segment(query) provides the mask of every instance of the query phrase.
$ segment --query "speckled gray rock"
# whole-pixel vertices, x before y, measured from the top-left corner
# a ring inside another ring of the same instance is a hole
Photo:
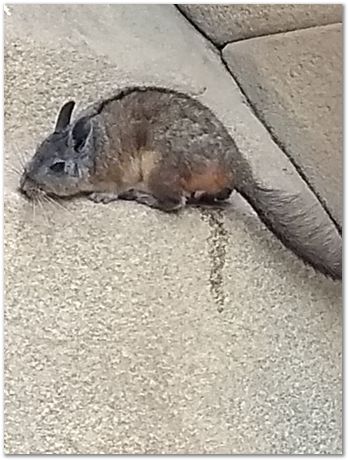
[[[240,4],[228,5],[201,5],[197,4],[187,5],[176,5],[188,19],[217,45],[221,46],[227,43],[248,38],[305,28],[321,25],[325,25],[342,21],[343,11],[342,5],[337,4],[317,5],[286,4],[270,5],[264,4],[260,5],[254,4],[244,5]]]
[[[233,74],[238,81],[261,118],[302,171],[307,179],[326,205],[336,222],[342,225],[342,198],[343,194],[342,181],[343,168],[342,159],[342,112],[343,96],[342,77],[343,73],[342,38],[342,25],[330,25],[305,30],[259,38],[228,45],[223,49],[223,56]]]
[[[22,6],[9,6],[11,16],[6,19],[5,82],[5,290],[5,453],[103,454],[130,453],[177,454],[218,453],[342,453],[341,429],[341,287],[307,268],[267,231],[247,206],[235,195],[231,207],[222,213],[188,209],[175,217],[132,203],[121,202],[102,207],[82,199],[65,205],[68,211],[48,205],[34,209],[17,194],[18,175],[12,171],[24,154],[30,154],[38,141],[51,129],[59,105],[68,97],[76,97],[83,104],[111,91],[112,87],[138,80],[172,84],[204,96],[238,138],[243,151],[271,152],[271,159],[285,166],[258,119],[250,114],[227,71],[215,65],[220,61],[171,6]],[[183,45],[190,41],[193,55],[188,56]],[[231,85],[227,94],[221,87]]]
[[[5,354],[5,452],[15,454],[96,454],[139,453],[144,454],[341,453],[341,307],[340,286],[315,275],[271,237],[258,221],[235,202],[235,209],[224,215],[188,210],[176,218],[130,203],[100,206],[84,201],[67,205],[68,211],[46,206],[44,211],[37,210],[35,218],[29,206],[14,193],[6,195],[5,262],[6,269]]]

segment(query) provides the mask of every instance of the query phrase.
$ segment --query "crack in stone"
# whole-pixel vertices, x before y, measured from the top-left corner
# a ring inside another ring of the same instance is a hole
[[[212,210],[202,209],[201,212],[203,219],[208,222],[210,230],[210,234],[208,238],[208,251],[210,263],[210,270],[209,279],[210,291],[213,298],[217,305],[217,311],[220,313],[224,311],[226,298],[223,283],[223,270],[225,265],[226,253],[226,247],[228,240],[228,234],[224,226],[224,217],[221,210]]]

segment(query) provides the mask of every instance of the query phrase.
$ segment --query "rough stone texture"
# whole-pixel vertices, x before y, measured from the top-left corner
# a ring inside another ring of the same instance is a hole
[[[223,49],[223,56],[230,69],[261,118],[294,161],[301,169],[309,182],[325,203],[337,223],[342,224],[342,174],[343,170],[342,153],[343,142],[342,135],[342,110],[343,96],[342,77],[343,73],[342,64],[342,29],[340,25],[331,25],[249,40],[228,45]]]
[[[120,203],[106,207],[83,202],[68,207],[70,212],[46,210],[45,214],[37,210],[35,221],[23,202],[13,195],[7,197],[5,238],[6,246],[5,451],[9,453],[101,454],[106,453],[188,453],[341,453],[341,310],[340,287],[320,277],[316,277],[277,243],[261,225],[238,209],[223,217],[187,210],[179,217],[165,216],[130,203]]]
[[[51,128],[59,105],[68,97],[76,97],[82,104],[113,91],[113,87],[134,81],[167,84],[202,96],[234,134],[241,149],[258,163],[267,151],[269,163],[287,169],[275,179],[302,184],[258,119],[251,114],[233,81],[207,45],[171,6],[16,6],[10,6],[5,28],[5,268],[5,453],[103,454],[120,453],[341,453],[341,286],[315,273],[286,250],[260,223],[244,202],[235,196],[231,208],[223,212],[188,210],[177,216],[169,216],[133,203],[115,203],[106,207],[82,200],[67,204],[67,211],[49,206],[34,209],[15,192],[19,177],[13,170]],[[270,180],[273,174],[269,166],[260,172]]]
[[[244,5],[240,4],[228,5],[201,5],[197,4],[187,5],[176,5],[188,19],[218,46],[225,45],[226,43],[262,35],[265,35],[339,22],[342,22],[343,14],[343,10],[342,5],[338,4],[316,5],[286,4],[260,5],[254,4]]]

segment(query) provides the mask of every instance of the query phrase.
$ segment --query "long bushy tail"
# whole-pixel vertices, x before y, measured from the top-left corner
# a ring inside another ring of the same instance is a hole
[[[292,195],[280,190],[269,190],[249,183],[238,190],[241,195],[251,204],[263,222],[280,240],[286,246],[305,262],[324,274],[336,280],[342,280],[342,238],[340,232],[320,204],[314,200],[308,200],[300,194]]]

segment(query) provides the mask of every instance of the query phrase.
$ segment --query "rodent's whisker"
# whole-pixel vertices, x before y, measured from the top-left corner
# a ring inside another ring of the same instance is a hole
[[[24,160],[22,155],[23,155],[21,150],[16,142],[14,142],[13,145],[16,155],[16,159],[19,163],[19,165],[22,169],[24,166],[23,160]]]
[[[43,205],[43,201],[42,197],[39,196],[37,200],[37,202],[39,206],[42,211],[42,215],[46,224],[48,225],[49,223],[47,216],[46,211]]]
[[[10,165],[10,168],[18,168],[19,171],[22,171],[23,169],[21,162],[19,158],[19,153],[16,146],[15,147],[15,155],[13,157],[14,161],[15,159],[15,163],[14,165]]]
[[[36,223],[36,210],[35,201],[33,200],[30,202],[32,203],[33,217],[34,223]]]
[[[58,200],[54,200],[54,199],[46,195],[45,196],[46,201],[52,204],[56,209],[60,209],[63,210],[71,215],[73,215],[73,213],[59,202]]]
[[[18,157],[22,168],[25,169],[25,165],[27,161],[27,160],[23,153],[19,152],[18,153]]]
[[[12,166],[8,166],[10,167],[8,168],[10,172],[15,173],[17,175],[21,176],[22,174],[22,172],[18,167],[11,165]]]
[[[58,207],[55,205],[54,200],[52,200],[49,196],[45,195],[44,197],[43,195],[43,200],[49,205],[51,209],[56,210]]]

